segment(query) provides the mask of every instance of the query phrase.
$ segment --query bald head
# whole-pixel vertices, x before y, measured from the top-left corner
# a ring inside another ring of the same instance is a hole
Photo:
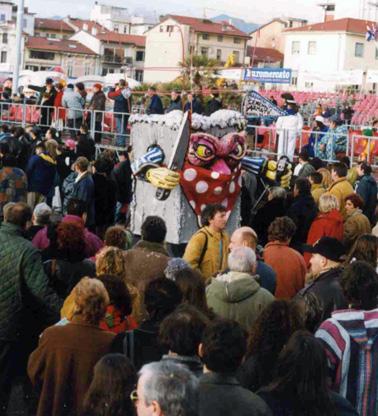
[[[248,227],[240,227],[232,234],[229,247],[230,251],[232,251],[236,248],[241,247],[248,247],[254,250],[256,249],[258,238],[256,232],[252,228]]]

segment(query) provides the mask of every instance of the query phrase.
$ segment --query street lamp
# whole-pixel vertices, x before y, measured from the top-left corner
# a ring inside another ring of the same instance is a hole
[[[18,90],[19,78],[22,54],[23,54],[22,47],[22,34],[23,28],[24,6],[24,0],[19,0],[18,5],[17,14],[16,37],[16,59],[15,66],[13,74],[12,94],[17,94]]]

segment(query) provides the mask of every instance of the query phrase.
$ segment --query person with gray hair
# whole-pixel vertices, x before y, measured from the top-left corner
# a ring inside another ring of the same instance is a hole
[[[139,377],[137,389],[132,392],[131,398],[135,403],[138,416],[198,416],[198,380],[189,370],[182,366],[168,362],[153,362],[143,366],[139,373]]]
[[[28,229],[25,234],[26,238],[31,241],[38,232],[46,226],[50,225],[50,220],[53,212],[49,205],[43,202],[36,205],[33,212],[32,219],[32,225]]]
[[[228,260],[229,271],[213,279],[206,290],[206,294],[208,306],[218,315],[224,318],[237,321],[242,327],[248,330],[257,318],[263,309],[274,300],[274,296],[268,291],[260,286],[259,282],[259,277],[255,274],[257,261],[255,252],[251,248],[242,246],[233,249],[229,255]]]

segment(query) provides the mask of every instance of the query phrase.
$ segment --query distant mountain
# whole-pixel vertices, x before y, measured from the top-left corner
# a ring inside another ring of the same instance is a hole
[[[261,25],[254,23],[250,23],[243,20],[244,19],[235,18],[231,16],[224,14],[222,14],[212,18],[210,19],[215,22],[226,21],[230,21],[231,19],[231,23],[240,30],[244,32],[249,33],[253,31],[259,27]]]

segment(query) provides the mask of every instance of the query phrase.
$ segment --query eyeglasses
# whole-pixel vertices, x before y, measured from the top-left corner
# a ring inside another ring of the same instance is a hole
[[[130,399],[135,405],[139,399],[138,394],[136,389],[134,390],[130,393]]]

